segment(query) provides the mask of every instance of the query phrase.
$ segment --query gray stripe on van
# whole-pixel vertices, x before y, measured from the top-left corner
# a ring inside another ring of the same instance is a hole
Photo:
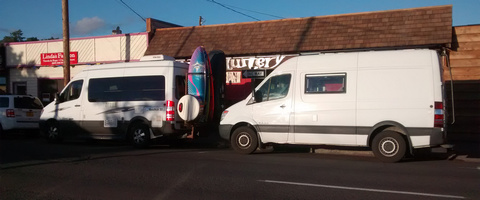
[[[300,133],[323,134],[345,134],[352,135],[350,134],[363,135],[369,135],[373,128],[374,127],[365,127],[343,126],[293,126],[293,133]],[[289,132],[289,125],[258,125],[259,130],[262,132]],[[437,132],[434,128],[406,128],[410,136],[426,136],[434,134]]]
[[[257,126],[261,132],[281,132],[286,133],[284,132],[289,132],[289,125],[259,125]]]

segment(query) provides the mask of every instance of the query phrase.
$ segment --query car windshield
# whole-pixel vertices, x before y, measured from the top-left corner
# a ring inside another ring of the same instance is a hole
[[[15,97],[14,100],[14,106],[15,108],[34,109],[42,109],[43,107],[43,106],[40,100],[36,98],[32,97]]]

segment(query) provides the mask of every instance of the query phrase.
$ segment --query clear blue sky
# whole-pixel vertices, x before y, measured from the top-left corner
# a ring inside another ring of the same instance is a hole
[[[214,0],[219,3],[225,4],[238,11],[261,20],[269,20],[278,19],[270,15],[288,18],[319,16],[399,9],[443,5],[453,5],[453,26],[480,24],[480,0],[294,0]],[[71,37],[79,37],[109,35],[118,25],[124,33],[132,33],[145,32],[147,26],[143,20],[118,0],[70,0],[69,4]],[[0,0],[0,39],[16,30],[21,29],[26,37],[35,37],[42,39],[53,37],[62,38],[62,15],[61,0]],[[184,26],[193,26],[198,25],[199,15],[205,19],[204,25],[246,22],[255,20],[222,7],[207,0],[122,0],[144,18],[153,18]],[[263,15],[256,12],[264,13],[269,15]]]

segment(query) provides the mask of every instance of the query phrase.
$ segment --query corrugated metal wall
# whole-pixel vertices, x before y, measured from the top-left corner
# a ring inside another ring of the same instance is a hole
[[[147,48],[148,41],[148,37],[147,33],[142,33],[138,34],[129,34],[97,37],[85,38],[75,38],[71,40],[70,52],[78,52],[78,64],[90,64],[110,62],[116,62],[138,60],[143,56]],[[63,42],[60,40],[46,40],[48,41],[29,42],[9,43],[6,47],[7,67],[28,66],[41,66],[41,53],[52,53],[63,52]]]

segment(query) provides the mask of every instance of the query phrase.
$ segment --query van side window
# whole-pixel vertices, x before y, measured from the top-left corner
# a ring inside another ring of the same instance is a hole
[[[78,99],[81,93],[82,88],[83,84],[83,80],[78,80],[73,82],[69,85],[65,89],[59,96],[59,100],[60,102],[64,102],[73,100]]]
[[[289,74],[281,75],[272,77],[263,84],[256,93],[261,94],[262,96],[262,102],[272,100],[284,98],[288,94],[291,77],[290,73]]]
[[[88,98],[89,102],[96,102],[119,101],[160,101],[165,100],[165,76],[139,76],[137,77],[126,77],[104,78],[97,78],[89,80],[88,94]]]
[[[305,78],[305,93],[309,94],[322,93],[346,93],[346,73],[337,73],[333,74],[307,74]]]

